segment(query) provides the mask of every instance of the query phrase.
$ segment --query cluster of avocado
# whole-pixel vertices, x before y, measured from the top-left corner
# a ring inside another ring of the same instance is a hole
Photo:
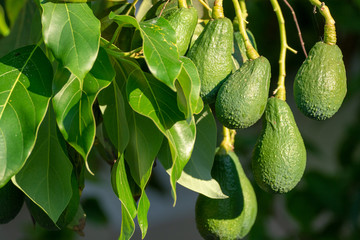
[[[195,8],[183,9],[179,8],[177,12],[167,17],[177,32],[179,53],[183,56],[187,51],[187,56],[193,61],[198,70],[201,82],[201,90],[200,95],[205,103],[214,106],[216,116],[220,123],[230,129],[237,129],[250,127],[254,124],[264,115],[262,131],[257,141],[252,158],[252,166],[254,177],[258,185],[266,191],[276,193],[286,193],[295,187],[300,180],[304,172],[306,164],[306,151],[304,143],[290,108],[284,99],[276,97],[269,97],[271,70],[270,62],[263,56],[245,61],[238,69],[234,71],[232,56],[234,30],[232,22],[228,18],[224,17],[209,20],[204,29],[188,51],[187,49],[197,21],[197,17]],[[205,239],[241,239],[248,233],[255,220],[257,210],[256,199],[252,186],[243,171],[238,159],[234,152],[220,151],[216,153],[212,175],[219,183],[224,194],[228,195],[228,199],[211,199],[200,194],[196,204],[196,220],[199,231]],[[296,75],[294,87],[294,95],[297,106],[308,117],[319,120],[324,120],[334,115],[340,107],[346,94],[346,74],[341,51],[336,45],[332,45],[322,42],[317,42]],[[180,11],[186,11],[194,18],[186,21],[182,19]],[[188,38],[184,39],[185,34]]]

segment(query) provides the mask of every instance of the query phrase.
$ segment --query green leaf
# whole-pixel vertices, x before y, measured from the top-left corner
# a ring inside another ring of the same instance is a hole
[[[211,198],[227,198],[222,192],[220,186],[216,180],[212,178],[211,171],[215,155],[216,141],[217,137],[215,120],[208,105],[207,105],[202,112],[202,113],[196,116],[196,139],[194,148],[190,160],[186,165],[178,181],[177,182],[183,186],[191,190],[202,194]],[[158,158],[169,175],[171,173],[172,167],[171,152],[165,143],[163,145],[158,156]]]
[[[144,73],[139,69],[134,71],[128,76],[127,88],[126,90],[129,103],[135,111],[151,119],[165,136],[168,139],[173,161],[173,166],[170,178],[175,200],[176,203],[176,182],[180,176],[183,169],[190,157],[195,140],[195,124],[193,118],[189,124],[186,120],[182,112],[178,109],[176,92],[174,92],[149,74],[144,75]]]
[[[119,239],[124,240],[129,240],[133,234],[135,230],[135,225],[133,220],[136,216],[137,212],[135,202],[132,195],[127,176],[125,168],[125,164],[124,155],[121,155],[115,163],[112,168],[111,175],[111,182],[114,192],[122,203],[122,214],[121,231]]]
[[[196,114],[200,113],[202,109],[198,108],[198,101],[202,101],[200,97],[200,80],[198,72],[196,67],[190,59],[185,57],[180,58],[183,63],[182,69],[178,78],[178,82],[180,86],[176,85],[177,90],[178,104],[180,110],[184,113],[187,118],[190,118],[194,113]]]
[[[24,166],[18,174],[13,178],[17,185],[29,198],[43,209],[55,224],[59,218],[59,217],[68,204],[72,196],[71,176],[72,172],[72,165],[64,149],[66,150],[65,142],[60,132],[58,132],[54,113],[52,108],[50,107],[41,125],[35,146],[29,158]]]
[[[29,45],[36,44],[39,40],[41,36],[41,19],[40,14],[36,5],[33,1],[27,1],[27,2],[20,12],[14,24],[11,29],[10,35],[4,38],[0,39],[0,54],[2,56],[16,49]],[[10,2],[18,2],[16,1],[10,0]]]
[[[101,48],[97,59],[89,74],[82,80],[78,78],[64,69],[60,70],[55,78],[54,85],[55,94],[53,98],[53,104],[56,115],[56,119],[61,132],[66,140],[74,149],[80,153],[82,157],[86,160],[94,141],[96,128],[95,121],[92,109],[93,104],[99,92],[110,84],[115,75],[115,72],[105,51]]]
[[[145,192],[146,191],[142,191],[141,197],[140,197],[138,205],[138,223],[142,233],[142,238],[144,239],[146,235],[148,227],[148,218],[147,220],[148,211],[150,207],[150,202]]]
[[[129,16],[119,15],[115,15],[114,13],[110,13],[109,18],[112,19],[120,25],[126,24],[130,24],[139,30],[143,39],[143,48],[145,59],[150,71],[153,75],[172,89],[175,90],[175,81],[181,70],[182,64],[179,58],[176,45],[176,33],[168,21],[161,17],[147,21],[138,23],[135,18]]]
[[[5,0],[5,7],[8,18],[10,22],[10,26],[13,26],[16,21],[17,17],[18,17],[21,10],[24,6],[28,0],[15,0],[17,1],[11,0]]]
[[[105,128],[109,138],[113,145],[117,148],[118,152],[123,153],[129,141],[129,131],[126,116],[124,99],[120,90],[120,88],[116,81],[113,81],[110,86],[105,89],[100,93],[98,98],[100,107],[104,106],[103,119]]]
[[[60,4],[48,2],[41,5],[43,9],[42,20],[44,41],[47,47],[51,49],[56,59],[60,61],[62,65],[68,69],[78,78],[82,80],[91,69],[96,59],[98,53],[100,41],[100,22],[94,15],[92,11],[86,3],[73,4],[63,3]]]
[[[49,61],[38,46],[28,46],[12,52],[0,59],[0,170],[0,187],[4,186],[10,179],[14,175],[20,170],[29,156],[34,146],[39,126],[46,113],[51,95],[51,86],[53,75],[52,67]]]

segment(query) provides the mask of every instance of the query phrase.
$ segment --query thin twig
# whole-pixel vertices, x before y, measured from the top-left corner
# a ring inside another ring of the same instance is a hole
[[[167,0],[164,5],[159,15],[160,18],[163,12],[166,7],[166,6],[169,2],[171,0]]]
[[[293,16],[294,21],[296,25],[299,37],[300,42],[302,47],[302,49],[306,58],[308,57],[306,56],[308,56],[305,48],[305,44],[303,40],[302,35],[298,22],[295,11],[293,9],[289,2],[287,0],[283,0],[290,10]]]

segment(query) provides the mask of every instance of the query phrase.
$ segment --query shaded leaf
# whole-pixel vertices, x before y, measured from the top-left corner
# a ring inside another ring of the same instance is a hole
[[[169,22],[162,17],[143,22],[138,23],[136,19],[130,16],[116,15],[114,13],[110,13],[109,18],[112,19],[120,25],[126,24],[130,24],[139,30],[143,39],[143,50],[146,62],[150,70],[153,75],[172,89],[175,90],[175,81],[181,70],[182,64],[179,58],[176,45],[176,35],[175,31],[171,26]]]
[[[5,7],[8,18],[10,22],[10,26],[13,26],[16,21],[17,17],[18,17],[21,10],[25,5],[28,0],[15,0],[17,1],[11,0],[5,0]]]
[[[40,14],[36,5],[33,1],[28,1],[25,5],[21,10],[14,24],[11,29],[10,35],[4,38],[0,39],[0,46],[7,46],[0,48],[0,55],[4,55],[18,48],[34,44],[38,42],[41,36],[41,19]],[[10,0],[10,2],[18,2],[16,1]]]
[[[66,149],[65,142],[60,132],[58,132],[54,113],[52,108],[50,107],[41,125],[35,146],[29,158],[24,166],[14,179],[17,185],[28,197],[45,211],[52,221],[56,223],[62,213],[68,204],[73,194],[72,190],[71,181],[72,165],[64,149]]]
[[[38,46],[28,46],[12,52],[0,59],[0,170],[0,187],[6,184],[10,179],[14,175],[20,170],[29,156],[34,146],[39,126],[46,113],[51,95],[51,86],[53,75],[52,67],[49,61]]]
[[[62,65],[68,69],[78,78],[82,80],[91,69],[96,59],[98,53],[100,41],[100,21],[94,16],[92,11],[86,3],[73,4],[63,3],[60,4],[48,2],[41,4],[43,11],[42,18],[43,36],[46,46],[51,49],[56,59],[60,61]]]
[[[115,75],[115,72],[105,51],[101,48],[97,59],[90,73],[82,80],[63,69],[58,72],[55,78],[54,88],[55,94],[53,100],[53,104],[56,115],[57,122],[62,133],[66,141],[80,153],[82,157],[86,160],[94,141],[95,135],[95,121],[92,109],[92,106],[99,92],[110,84]]]

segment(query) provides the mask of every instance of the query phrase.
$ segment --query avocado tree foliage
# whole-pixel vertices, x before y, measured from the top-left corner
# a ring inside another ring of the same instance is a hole
[[[270,66],[268,61],[258,53],[254,37],[246,27],[247,8],[244,0],[232,0],[237,18],[228,20],[224,14],[221,0],[209,1],[157,1],[147,0],[130,2],[114,0],[5,0],[0,2],[0,45],[0,201],[14,206],[1,208],[0,223],[7,223],[15,217],[24,201],[38,224],[49,229],[80,229],[85,215],[80,203],[81,192],[86,186],[84,175],[86,171],[96,175],[88,161],[90,152],[95,149],[103,153],[103,157],[111,166],[111,182],[114,192],[121,202],[122,216],[120,239],[130,239],[134,232],[136,216],[144,239],[148,226],[147,214],[150,206],[146,191],[155,159],[162,164],[168,173],[175,205],[177,197],[176,185],[180,184],[210,199],[227,199],[231,197],[212,172],[215,155],[231,156],[239,170],[238,161],[233,152],[235,130],[226,128],[241,128],[248,127],[258,121],[266,109],[267,98],[274,95],[290,112],[289,121],[271,109],[266,110],[275,117],[266,121],[270,128],[277,128],[273,119],[277,119],[280,125],[292,124],[302,153],[284,154],[284,159],[275,160],[278,168],[269,167],[269,156],[277,158],[276,150],[287,152],[282,144],[272,148],[261,143],[262,139],[271,139],[271,144],[288,140],[276,141],[278,131],[265,130],[259,141],[254,159],[256,171],[255,179],[260,184],[270,185],[271,191],[286,192],[292,189],[271,185],[283,181],[292,181],[292,174],[297,176],[290,188],[295,186],[303,174],[306,156],[301,137],[286,102],[285,77],[286,50],[297,52],[287,45],[285,26],[278,1],[270,0],[279,21],[281,47],[278,87],[269,93],[270,79]],[[303,111],[325,111],[334,102],[328,99],[341,90],[329,117],[339,109],[346,92],[346,79],[340,50],[334,58],[339,61],[331,67],[318,64],[298,77],[311,82],[311,91],[301,86],[303,80],[298,81],[301,88],[299,108]],[[310,0],[308,4],[313,4],[325,18],[325,44],[337,48],[334,21],[325,3],[315,0]],[[217,126],[214,116],[221,113],[218,118],[223,125],[224,141],[216,151]],[[293,174],[282,162],[296,162],[301,154],[301,170]],[[327,51],[319,52],[320,58],[314,50],[311,56],[316,62],[327,58]],[[340,68],[341,76],[323,76],[325,71],[330,71]],[[246,179],[246,189],[253,190],[243,171],[240,177]],[[253,210],[251,224],[241,236],[245,236],[255,220]],[[19,23],[21,18],[29,23],[26,27]],[[309,71],[318,78],[312,81]],[[325,69],[314,73],[316,67]],[[255,196],[251,192],[251,199],[256,202]],[[9,202],[16,196],[17,201]]]

